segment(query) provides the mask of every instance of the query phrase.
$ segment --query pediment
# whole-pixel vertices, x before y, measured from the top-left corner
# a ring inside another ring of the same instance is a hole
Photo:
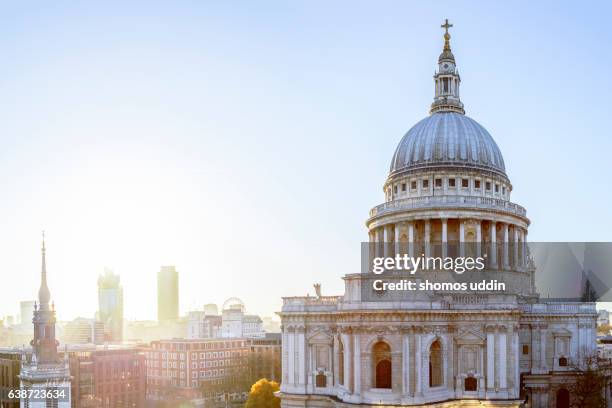
[[[556,337],[570,337],[572,336],[572,332],[564,328],[560,328],[553,331],[553,336]]]
[[[459,344],[483,344],[485,340],[485,336],[475,331],[468,330],[463,332],[459,335],[455,337],[455,341]]]
[[[313,333],[308,337],[308,342],[311,343],[332,343],[333,341],[333,337],[329,334],[323,331],[317,331]]]

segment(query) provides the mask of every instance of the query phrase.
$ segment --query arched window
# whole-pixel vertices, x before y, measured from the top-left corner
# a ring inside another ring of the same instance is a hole
[[[392,388],[392,375],[391,352],[390,346],[386,342],[379,341],[374,345],[372,350],[374,366],[375,388],[383,388],[388,389]]]
[[[443,375],[442,352],[442,348],[440,343],[437,339],[430,345],[429,360],[429,387],[435,387],[443,385]]]
[[[342,341],[339,338],[338,343],[338,356],[339,360],[338,365],[338,369],[339,373],[338,374],[339,378],[338,379],[339,384],[344,385],[344,349]]]
[[[477,379],[473,377],[466,377],[464,383],[464,387],[465,391],[477,391]]]
[[[558,363],[560,367],[566,367],[568,365],[568,361],[566,357],[561,357],[560,359],[559,357]]]
[[[570,394],[568,390],[564,388],[562,388],[557,391],[556,406],[558,408],[569,408],[570,404]]]

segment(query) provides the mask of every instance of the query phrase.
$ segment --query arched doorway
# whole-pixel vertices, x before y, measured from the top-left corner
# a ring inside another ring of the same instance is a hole
[[[327,378],[324,373],[320,373],[315,376],[316,387],[321,388],[325,388],[327,385]]]
[[[374,375],[375,379],[374,384],[374,388],[379,388],[388,389],[392,388],[392,369],[391,350],[389,345],[386,342],[380,341],[373,346],[372,352],[374,365]]]
[[[429,387],[435,387],[443,385],[443,372],[442,353],[442,349],[441,344],[439,340],[435,340],[430,346],[429,359]]]
[[[477,391],[477,379],[473,377],[466,377],[464,383],[464,390],[467,391]]]
[[[570,394],[568,390],[564,388],[562,388],[558,390],[556,400],[556,407],[559,408],[569,408],[570,406]]]

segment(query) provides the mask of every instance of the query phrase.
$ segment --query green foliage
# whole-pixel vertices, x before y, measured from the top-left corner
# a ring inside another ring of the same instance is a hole
[[[251,386],[251,389],[244,408],[280,408],[280,399],[274,395],[274,392],[279,391],[279,384],[274,381],[270,381],[264,378],[265,379],[261,379]]]

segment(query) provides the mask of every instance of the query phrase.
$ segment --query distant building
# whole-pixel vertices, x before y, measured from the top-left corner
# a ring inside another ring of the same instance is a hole
[[[105,340],[119,342],[123,340],[123,289],[120,283],[120,276],[107,269],[106,268],[104,275],[101,275],[98,280],[98,320],[104,324],[105,334]]]
[[[248,352],[248,344],[246,339],[173,339],[169,340],[152,341],[150,348],[146,352],[147,384],[147,400],[155,401],[166,400],[183,400],[187,401],[204,398],[203,386],[207,383],[223,380],[229,376],[235,375],[246,367],[246,359]]]
[[[13,329],[8,327],[4,325],[4,321],[0,319],[0,347],[5,347],[12,346],[13,344]]]
[[[190,311],[188,317],[187,339],[202,339],[220,337],[220,334],[222,322],[222,317],[217,315],[207,315],[205,311]]]
[[[211,316],[215,315],[219,315],[219,313],[217,305],[212,303],[210,303],[205,305],[204,304],[203,311],[204,311],[206,315]]]
[[[610,323],[610,316],[609,318],[610,312],[606,310],[603,310],[603,309],[598,311],[597,324],[599,326],[605,325],[609,325]]]
[[[0,320],[0,347],[17,347],[30,342],[34,334],[32,322],[35,301],[24,301],[20,302],[20,314],[15,319],[6,317],[4,320]]]
[[[125,328],[124,339],[130,341],[149,342],[160,338],[158,331],[158,321],[136,320],[126,320],[125,324]]]
[[[203,330],[202,331],[203,322],[205,315],[205,311],[190,311],[188,314],[188,328],[187,339],[194,339],[203,338],[201,334]]]
[[[263,321],[259,316],[255,315],[244,315],[242,321],[242,337],[251,338],[260,338],[266,336],[263,328]]]
[[[241,337],[256,338],[260,338],[266,336],[263,327],[263,322],[259,316],[246,314],[244,303],[239,298],[230,298],[224,303],[222,313],[222,322],[220,336],[226,338],[237,338]]]
[[[221,337],[220,335],[222,324],[222,317],[218,315],[212,315],[210,316],[205,316],[202,327],[203,331],[203,338],[216,338]]]
[[[64,327],[63,335],[60,337],[63,344],[104,344],[104,324],[94,319],[90,319],[79,317],[67,323]]]
[[[34,310],[34,304],[37,303],[33,300],[29,300],[25,301],[20,301],[20,321],[21,325],[26,325],[31,328],[32,326],[32,318]]]
[[[601,359],[612,361],[612,336],[608,335],[598,336],[597,341],[597,348],[598,358]]]
[[[174,266],[162,266],[158,274],[158,287],[157,291],[158,295],[158,322],[169,321],[174,321],[178,320],[179,314],[179,292],[178,273]]]
[[[262,318],[263,322],[263,327],[265,332],[268,333],[280,333],[281,331],[280,321],[279,320],[275,320],[271,317],[264,317]]]

